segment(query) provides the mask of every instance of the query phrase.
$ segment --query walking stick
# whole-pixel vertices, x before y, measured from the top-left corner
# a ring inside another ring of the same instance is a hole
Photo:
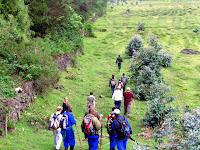
[[[135,141],[137,140],[134,140],[130,135],[129,139],[130,137],[130,140],[134,141],[137,145],[139,144]]]
[[[102,138],[102,126],[101,129],[101,133],[100,146],[100,150],[101,150]]]
[[[83,150],[82,144],[80,138],[78,130],[77,125],[75,124],[78,135],[81,147],[81,150]]]

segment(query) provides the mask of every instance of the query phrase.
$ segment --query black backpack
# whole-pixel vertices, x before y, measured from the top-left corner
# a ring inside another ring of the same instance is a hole
[[[116,125],[117,131],[116,131],[120,136],[125,137],[129,137],[131,133],[131,129],[130,129],[126,120],[125,116],[123,116],[119,118],[116,118]]]
[[[108,119],[107,117],[107,121],[106,126],[108,134],[111,134],[113,131],[112,126],[112,122],[115,118],[116,116],[114,114],[110,114],[109,117]]]
[[[70,113],[70,112],[67,114],[64,113],[62,117],[61,116],[60,124],[60,128],[65,130],[69,127],[68,120],[68,116]]]

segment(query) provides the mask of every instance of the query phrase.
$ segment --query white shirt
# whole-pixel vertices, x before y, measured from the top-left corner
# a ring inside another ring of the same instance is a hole
[[[121,90],[115,90],[113,95],[112,98],[113,100],[118,101],[122,100],[123,95]]]

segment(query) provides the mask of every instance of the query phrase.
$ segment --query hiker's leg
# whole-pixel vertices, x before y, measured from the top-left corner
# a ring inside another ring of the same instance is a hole
[[[90,135],[92,136],[88,136],[88,138],[89,150],[97,150],[98,149],[99,139],[99,135]]]
[[[126,85],[126,83],[123,87],[123,92],[125,92],[126,88],[125,89]]]
[[[70,146],[70,150],[74,150],[74,146]]]
[[[127,111],[130,117],[131,109],[131,102],[127,104]]]
[[[71,148],[71,146],[75,146],[75,138],[74,133],[71,127],[71,130],[67,131],[68,142],[70,146]]]
[[[127,103],[124,103],[124,115],[126,115],[127,111]]]
[[[124,139],[123,142],[124,150],[126,150],[127,142],[128,139]]]
[[[117,149],[120,150],[127,150],[125,149],[124,149],[123,140],[117,140]]]
[[[121,109],[121,99],[118,104],[119,108],[120,111]]]
[[[59,127],[56,131],[56,146],[55,144],[56,149],[59,149],[62,141],[61,129]]]
[[[63,139],[64,147],[67,148],[69,144],[68,141],[67,134],[66,137]]]
[[[111,133],[109,137],[110,139],[110,150],[115,150],[116,145],[117,143],[116,142],[114,133]]]
[[[119,101],[115,101],[115,107],[119,109],[119,104],[118,106]]]
[[[115,86],[111,86],[112,95],[114,92]]]
[[[54,143],[55,148],[57,144],[56,135],[56,130],[53,130],[54,142]]]
[[[68,150],[68,147],[65,147],[65,150]]]

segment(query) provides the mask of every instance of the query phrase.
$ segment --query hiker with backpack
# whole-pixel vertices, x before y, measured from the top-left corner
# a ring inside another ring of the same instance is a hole
[[[112,100],[116,101],[113,103],[115,103],[115,107],[119,109],[120,111],[121,105],[121,104],[123,96],[122,92],[118,86],[117,88],[114,92],[113,97],[112,95]]]
[[[130,137],[132,133],[132,130],[130,124],[128,120],[125,116],[121,115],[120,114],[120,110],[115,108],[114,113],[116,117],[113,122],[112,124],[112,128],[115,132],[116,130],[116,137],[117,149],[120,150],[126,150],[127,141]]]
[[[98,130],[100,130],[103,125],[103,121],[101,124],[99,121],[94,115],[95,112],[94,109],[89,109],[89,114],[85,116],[81,125],[82,131],[83,132],[87,135],[88,140],[89,150],[96,150],[98,149],[99,137]]]
[[[93,96],[93,92],[91,90],[90,95],[89,97],[88,95],[87,102],[87,106],[92,105],[93,105],[94,108],[95,106],[95,97]]]
[[[131,104],[132,100],[134,97],[133,93],[130,91],[130,87],[127,87],[127,91],[123,93],[124,99],[124,114],[125,116],[127,112],[128,113],[128,117],[130,117],[131,108]]]
[[[123,92],[125,92],[126,88],[125,89],[127,82],[128,84],[127,76],[126,78],[125,74],[124,72],[121,78],[121,80],[123,84]]]
[[[106,125],[107,131],[109,135],[110,143],[110,150],[115,150],[115,148],[117,144],[115,139],[116,135],[116,132],[112,129],[112,125],[113,121],[116,117],[114,113],[114,110],[117,108],[115,107],[112,108],[112,112],[110,115],[109,113],[107,117],[107,121]]]
[[[48,130],[49,132],[51,128],[53,130],[54,140],[54,145],[56,150],[59,150],[62,140],[61,129],[59,126],[60,126],[60,121],[62,116],[61,114],[62,108],[63,107],[59,106],[57,107],[57,111],[51,115],[51,117],[49,121]]]
[[[121,78],[119,78],[119,81],[118,81],[116,86],[119,88],[120,88],[121,92],[122,90],[124,85],[123,84],[121,80]]]
[[[112,95],[113,95],[115,87],[117,83],[116,78],[115,80],[115,76],[116,75],[112,74],[112,78],[111,78],[109,83],[109,87],[111,87]]]
[[[64,99],[63,105],[63,109],[61,113],[62,114],[66,111],[68,110],[68,106],[70,106],[66,103],[68,102],[68,98],[66,96]]]
[[[121,66],[121,62],[123,62],[123,60],[120,56],[119,54],[116,60],[116,64],[118,64],[118,67],[120,73]]]
[[[69,105],[68,108],[68,110],[63,114],[60,122],[61,132],[61,133],[63,137],[63,141],[65,149],[66,150],[68,150],[68,146],[70,145],[70,150],[73,150],[75,145],[75,139],[74,130],[72,126],[76,124],[76,121],[73,114],[72,113],[72,106]]]

